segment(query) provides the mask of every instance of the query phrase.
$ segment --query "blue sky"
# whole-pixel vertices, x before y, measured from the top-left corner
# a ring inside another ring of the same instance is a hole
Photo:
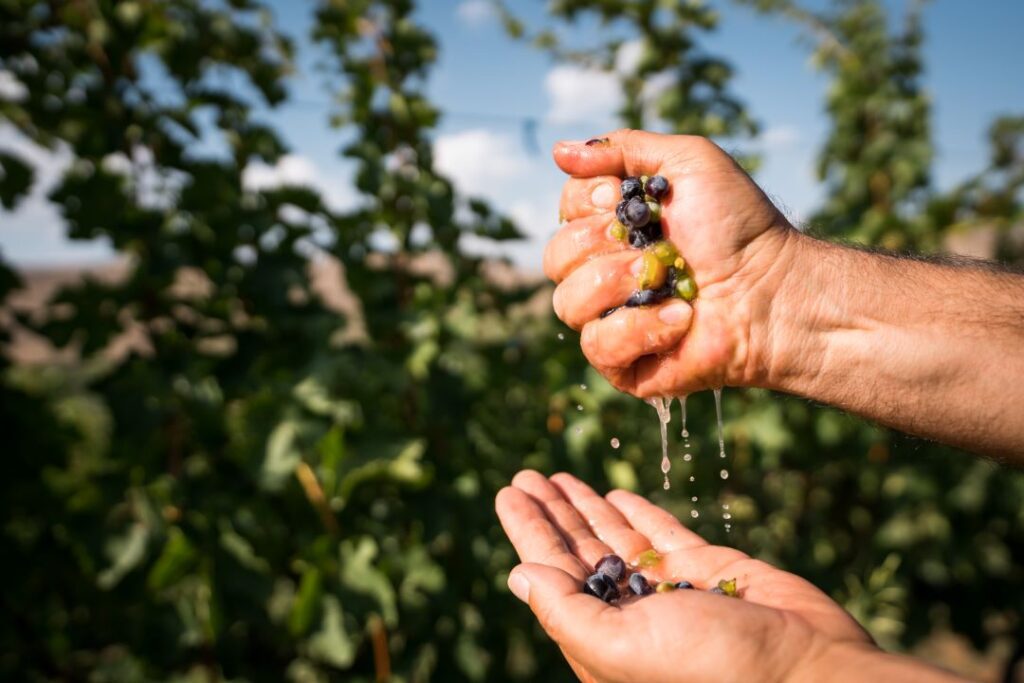
[[[548,159],[547,150],[559,138],[584,138],[614,126],[615,93],[612,80],[559,67],[542,54],[506,38],[484,0],[421,0],[419,15],[439,39],[442,54],[429,83],[429,94],[446,114],[437,132],[437,162],[463,190],[487,198],[519,220],[532,239],[509,252],[525,268],[538,269],[541,246],[555,228],[561,176]],[[993,115],[1024,112],[1024,43],[1018,33],[1024,22],[1024,3],[1017,0],[934,0],[926,9],[926,87],[934,103],[933,131],[938,153],[935,183],[944,188],[983,166],[986,159],[985,130]],[[756,178],[792,218],[799,221],[813,209],[820,196],[813,174],[814,155],[827,130],[822,106],[827,80],[813,70],[797,29],[783,20],[765,18],[726,2],[712,2],[722,13],[719,28],[703,40],[702,48],[731,62],[737,71],[732,87],[763,127],[761,148],[765,162]],[[269,3],[283,29],[297,40],[299,72],[292,86],[295,102],[263,116],[278,126],[293,153],[275,167],[253,167],[248,177],[255,186],[293,179],[317,185],[340,208],[357,200],[349,181],[349,167],[337,155],[343,134],[326,126],[329,98],[314,67],[318,54],[305,37],[313,3],[275,0]],[[103,244],[68,243],[56,213],[45,205],[42,188],[15,213],[0,212],[0,252],[21,266],[76,263],[110,258],[112,252]],[[537,119],[538,154],[523,144],[522,119]],[[61,159],[34,154],[48,183],[59,173]],[[530,18],[542,20],[543,2],[527,0],[513,4]],[[0,127],[0,146],[28,150]],[[573,30],[582,41],[599,29],[586,25]],[[893,1],[891,8],[899,13],[903,3]]]

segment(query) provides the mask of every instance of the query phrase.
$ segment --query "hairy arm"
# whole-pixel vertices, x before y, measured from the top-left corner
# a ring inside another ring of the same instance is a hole
[[[1024,277],[984,262],[956,259],[926,260],[865,251],[822,241],[794,233],[786,260],[788,267],[768,315],[767,386],[828,403],[907,432],[1024,463]]]

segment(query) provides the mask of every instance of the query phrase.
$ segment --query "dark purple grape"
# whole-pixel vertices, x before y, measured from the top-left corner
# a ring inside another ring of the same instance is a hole
[[[620,188],[622,199],[626,201],[635,197],[642,198],[644,193],[644,189],[638,177],[628,177],[622,181]]]
[[[632,228],[628,234],[628,238],[630,245],[636,248],[643,248],[662,239],[662,231],[659,223],[651,222],[644,226]]]
[[[694,589],[694,585],[688,581],[681,581],[676,583],[676,589]]]
[[[634,198],[627,201],[624,213],[627,220],[626,224],[635,228],[644,226],[649,223],[651,216],[651,211],[647,204],[640,198]]]
[[[660,175],[655,175],[648,179],[644,188],[645,193],[658,201],[668,192],[669,184],[666,178]]]
[[[628,583],[630,590],[636,595],[642,596],[650,594],[654,592],[653,588],[642,574],[636,573],[630,576]]]
[[[628,298],[624,305],[627,307],[638,307],[652,304],[657,302],[657,290],[637,290]]]
[[[615,582],[605,574],[601,573],[595,573],[587,578],[584,587],[584,593],[597,597],[605,602],[609,602],[619,598],[620,594]]]
[[[610,554],[601,558],[595,566],[595,572],[604,574],[617,583],[621,581],[625,575],[626,567],[624,562],[618,555]]]
[[[629,224],[627,220],[625,211],[628,201],[624,200],[620,201],[616,208],[616,217],[619,222],[624,225],[628,226]]]
[[[605,311],[600,314],[600,318],[605,318],[611,315],[615,312],[621,308],[621,306],[617,306],[612,308]]]

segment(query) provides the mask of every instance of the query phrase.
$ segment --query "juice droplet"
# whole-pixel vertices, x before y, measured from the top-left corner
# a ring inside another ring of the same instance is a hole
[[[725,510],[729,510],[729,504],[723,504],[722,507]]]
[[[581,389],[581,390],[586,391],[588,387],[587,386],[586,384],[581,384],[579,385]]]
[[[671,417],[668,407],[664,398],[656,397],[646,400],[658,413],[662,450],[661,470],[664,475],[664,479],[663,486],[667,491],[670,487],[668,473],[671,468],[671,463],[668,456],[667,426],[670,421]]]
[[[726,457],[724,445],[722,412],[721,403],[722,389],[717,387],[714,391],[717,423],[718,437],[720,449],[720,457],[725,458]]]
[[[663,483],[663,489],[665,490],[669,490],[670,488],[670,483],[668,479],[667,480],[667,476]]]
[[[681,434],[682,438],[688,438],[689,434],[687,427],[687,411],[686,407],[687,395],[684,395],[677,398],[680,404],[682,417]]]
[[[698,496],[692,496],[691,499],[692,502],[697,502],[698,500]]]
[[[695,481],[695,478],[692,474],[689,478],[690,483]]]
[[[564,333],[561,333],[561,332],[557,334],[557,338],[560,340],[564,340],[565,338]]]
[[[584,407],[580,404],[577,405],[577,410],[579,411],[583,411]]]
[[[725,524],[725,530],[727,533],[731,533],[731,524]]]
[[[620,445],[620,442],[618,438],[613,438],[610,440],[610,444],[613,449],[618,449]]]
[[[695,519],[699,517],[699,513],[696,509],[692,509],[690,513],[691,517]]]
[[[722,514],[723,519],[728,520],[732,518],[731,514],[727,512],[726,512]]]
[[[724,480],[728,479],[729,475],[729,473],[726,469],[722,469],[720,472],[720,478]]]
[[[683,460],[689,463],[692,459],[692,455],[689,453],[685,453],[683,456]]]

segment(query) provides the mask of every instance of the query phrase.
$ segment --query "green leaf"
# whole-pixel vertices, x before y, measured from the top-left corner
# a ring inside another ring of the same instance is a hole
[[[149,530],[140,523],[135,523],[122,535],[114,538],[107,544],[106,553],[112,562],[110,566],[98,574],[97,579],[98,586],[105,590],[109,590],[118,584],[122,579],[126,575],[140,564],[144,558],[149,536]]]
[[[354,661],[357,649],[357,644],[347,632],[344,623],[344,616],[338,599],[332,595],[326,595],[322,601],[322,609],[323,617],[319,629],[309,637],[307,647],[309,656],[313,659],[342,670],[347,669]]]
[[[15,209],[22,198],[30,191],[34,177],[34,170],[29,164],[11,153],[0,151],[0,205],[9,210]]]
[[[289,617],[288,625],[290,633],[295,636],[304,635],[310,627],[319,610],[323,593],[323,579],[321,571],[313,566],[303,572],[298,592],[295,598]]]

